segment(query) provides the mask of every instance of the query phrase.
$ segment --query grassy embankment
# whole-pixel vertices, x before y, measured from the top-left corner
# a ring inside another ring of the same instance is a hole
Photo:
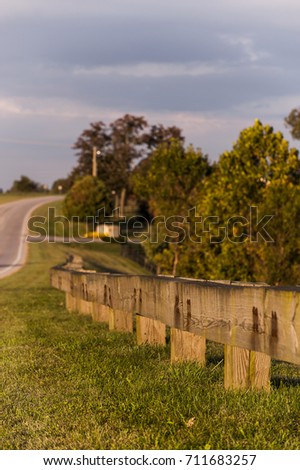
[[[2,409],[1,449],[263,449],[300,449],[299,429],[300,413],[299,367],[275,362],[272,367],[272,388],[269,394],[262,392],[226,392],[223,387],[222,347],[209,343],[207,368],[200,368],[195,364],[169,365],[169,348],[137,346],[133,334],[109,332],[106,325],[94,323],[87,317],[65,311],[64,295],[50,287],[48,270],[51,266],[63,262],[67,253],[74,249],[99,269],[141,273],[140,267],[119,258],[117,245],[96,244],[90,247],[38,244],[30,247],[28,264],[20,272],[0,282],[1,358]]]
[[[2,193],[4,194],[0,194],[0,205],[3,204],[10,202],[12,202],[20,199],[38,197],[47,196],[47,193]]]

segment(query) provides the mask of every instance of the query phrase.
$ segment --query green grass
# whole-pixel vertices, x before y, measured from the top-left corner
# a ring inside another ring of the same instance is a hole
[[[6,203],[15,201],[21,199],[27,198],[40,197],[46,195],[48,195],[44,193],[2,193],[4,194],[0,194],[0,205]]]
[[[132,261],[124,258],[120,256],[121,249],[121,245],[117,243],[98,242],[92,243],[78,243],[74,242],[68,243],[50,243],[50,245],[63,254],[62,262],[66,259],[67,255],[72,254],[81,255],[84,259],[84,268],[99,271],[138,274],[148,274],[147,270],[141,267]],[[51,219],[49,225],[47,221],[39,224],[43,229],[42,233],[46,230],[47,235],[61,237],[65,236],[66,240],[75,233],[79,232],[82,236],[86,231],[85,224],[80,223],[78,228],[74,228],[73,224],[61,218],[62,212],[62,201],[51,202],[51,207],[57,220]],[[48,206],[44,205],[35,210],[33,215],[47,219],[48,215]],[[44,248],[48,243],[44,242],[39,245]],[[36,237],[36,232],[33,237]],[[71,242],[74,239],[70,238]]]
[[[43,244],[30,245],[28,265],[16,274],[0,281],[0,337],[1,341],[2,427],[0,431],[1,449],[299,449],[300,398],[299,367],[275,361],[272,366],[272,385],[270,393],[249,391],[245,392],[227,392],[223,386],[223,357],[222,346],[208,343],[207,366],[203,369],[195,364],[169,365],[169,347],[136,346],[134,334],[109,332],[107,325],[94,323],[89,317],[65,311],[64,293],[52,289],[49,284],[49,267],[63,262],[67,252],[74,250],[81,253],[88,263],[94,263],[98,269],[128,272],[141,272],[139,267],[120,258],[117,245],[98,244],[86,247],[81,245]]]
[[[117,243],[110,243],[105,241],[92,243],[53,243],[53,246],[59,247],[66,254],[76,254],[84,257],[84,268],[99,271],[138,274],[150,274],[147,270],[138,265],[134,262],[121,256],[121,244]],[[45,233],[50,236],[65,237],[67,241],[70,235],[71,242],[73,236],[78,233],[82,236],[87,230],[86,224],[82,223],[76,224],[68,221],[62,214],[62,201],[51,202],[52,218],[48,219],[49,211],[48,205],[44,205],[35,210],[33,215],[47,219],[45,222],[39,224],[42,229],[41,233]],[[34,229],[39,231],[38,227]],[[35,232],[34,236],[38,235]]]
[[[87,232],[88,228],[85,223],[74,223],[66,218],[63,214],[63,201],[53,201],[50,206],[46,205],[41,206],[32,214],[43,218],[44,222],[40,220],[36,223],[34,228],[35,232],[43,234],[47,234],[49,236],[66,237],[75,237],[79,235],[82,236]]]

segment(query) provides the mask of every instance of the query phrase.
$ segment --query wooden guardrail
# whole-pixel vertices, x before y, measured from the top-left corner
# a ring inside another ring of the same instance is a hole
[[[300,365],[300,287],[273,287],[261,284],[210,281],[162,276],[144,276],[117,274],[96,273],[82,270],[79,262],[76,266],[72,263],[51,269],[51,286],[66,292],[66,304],[68,309],[91,315],[94,320],[108,323],[110,330],[133,331],[135,317],[137,340],[138,344],[147,343],[166,344],[166,326],[171,327],[171,361],[193,360],[205,365],[206,339],[224,344],[224,384],[226,388],[249,388],[268,389],[270,382],[270,363],[272,358]]]

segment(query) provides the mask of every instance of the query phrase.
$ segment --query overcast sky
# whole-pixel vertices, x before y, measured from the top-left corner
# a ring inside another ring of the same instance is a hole
[[[241,130],[253,124],[255,117],[283,132],[293,146],[299,146],[285,129],[283,121],[292,108],[300,106],[300,0],[84,0],[2,0],[0,12],[0,55],[1,59],[0,116],[0,188],[8,189],[14,180],[24,174],[41,183],[51,185],[55,179],[67,176],[77,161],[71,147],[81,133],[92,122],[99,120],[109,123],[127,113],[145,116],[150,124],[176,125],[182,129],[187,142],[201,148],[214,161],[223,151],[231,149]]]

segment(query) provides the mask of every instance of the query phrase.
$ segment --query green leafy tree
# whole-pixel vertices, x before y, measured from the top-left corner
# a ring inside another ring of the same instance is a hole
[[[284,253],[288,234],[290,246],[297,246],[298,240],[294,230],[286,230],[291,208],[287,201],[289,197],[296,204],[300,170],[298,153],[296,149],[291,148],[280,132],[274,132],[273,128],[256,120],[253,126],[243,130],[230,152],[226,152],[221,156],[214,173],[207,187],[206,196],[198,206],[206,220],[207,238],[198,250],[200,258],[204,263],[196,269],[196,276],[204,276],[202,266],[205,270],[205,276],[214,279],[231,279],[248,281],[281,282],[288,282],[287,273],[283,276],[280,270],[280,258],[271,260],[271,253],[281,249]],[[274,216],[265,227],[258,222],[267,215]],[[293,254],[291,249],[285,258],[287,263],[292,262]],[[269,231],[275,232],[275,244]],[[224,229],[219,227],[227,227],[227,236],[224,236]],[[296,218],[298,208],[293,212]],[[290,224],[296,223],[290,219]],[[266,265],[261,269],[262,264]]]
[[[120,211],[120,215],[124,215],[124,208],[129,186],[129,180],[131,172],[135,162],[144,156],[144,130],[148,124],[144,117],[127,114],[110,124],[111,134],[110,148],[107,156],[108,160],[110,177],[108,179],[112,189],[118,196],[115,201],[119,201]]]
[[[45,190],[42,185],[34,181],[28,177],[23,175],[22,175],[19,180],[15,180],[12,185],[10,192],[40,192],[45,191]]]
[[[146,120],[141,116],[126,115],[116,120],[107,127],[102,121],[91,124],[89,129],[84,130],[74,145],[78,159],[78,163],[71,174],[71,178],[74,182],[78,176],[92,174],[92,161],[93,147],[96,147],[101,153],[97,160],[98,178],[105,182],[106,186],[111,193],[115,194],[115,198],[116,204],[121,206],[121,213],[124,209],[126,193],[129,186],[129,176],[135,161],[143,157],[145,148],[143,131],[147,124]]]
[[[141,182],[143,178],[143,174],[145,177],[151,165],[151,157],[154,150],[163,144],[169,144],[172,139],[182,143],[183,146],[185,140],[182,134],[182,130],[175,126],[166,127],[161,124],[157,125],[152,125],[149,131],[143,135],[142,139],[147,148],[147,156],[139,161],[132,170],[132,179],[130,178],[129,182],[131,183],[134,179],[136,174],[138,174]],[[138,202],[140,209],[141,213],[149,217],[149,204],[146,197],[143,196],[143,191],[139,191]]]
[[[184,138],[182,134],[182,130],[175,126],[166,127],[161,124],[152,125],[149,132],[145,133],[145,134],[143,139],[149,150],[152,151],[160,145],[166,143],[170,141],[170,139],[175,139],[184,143]]]
[[[260,244],[255,254],[255,278],[259,280],[264,280],[271,284],[287,284],[292,285],[299,284],[300,274],[300,184],[296,184],[291,181],[287,182],[282,180],[275,180],[266,187],[264,200],[262,204],[262,213],[267,214],[272,214],[273,218],[270,224],[269,232],[273,242],[269,243]]]
[[[91,123],[89,128],[83,131],[73,146],[75,150],[78,161],[69,178],[71,185],[75,182],[78,177],[92,174],[93,148],[95,148],[101,152],[97,161],[97,168],[98,178],[105,182],[105,184],[114,200],[114,206],[120,208],[120,215],[124,215],[124,209],[127,199],[131,194],[130,178],[133,170],[140,161],[147,158],[158,145],[168,141],[172,138],[185,142],[180,129],[175,126],[166,127],[161,124],[151,126],[150,129],[146,120],[143,116],[136,116],[127,114],[122,117],[117,119],[107,126],[101,121]]]
[[[300,108],[296,109],[295,107],[285,119],[285,123],[287,128],[290,130],[291,134],[294,139],[300,139]]]
[[[87,217],[93,217],[97,216],[99,211],[104,207],[106,211],[106,215],[110,213],[110,201],[109,194],[103,182],[89,175],[77,180],[68,192],[64,200],[63,206],[65,215],[69,218],[74,217],[78,217],[80,221],[85,222]]]
[[[66,178],[60,178],[54,181],[51,188],[51,191],[56,194],[64,194],[70,189],[72,185],[72,181],[70,177]]]
[[[98,121],[90,124],[90,128],[83,131],[73,146],[73,149],[75,149],[78,160],[77,166],[74,169],[71,176],[72,176],[73,182],[78,177],[88,175],[92,175],[92,167],[93,151],[93,147],[95,147],[101,151],[104,156],[108,146],[110,142],[110,138],[109,131],[106,126],[102,121]],[[98,160],[98,166],[100,163]]]
[[[157,218],[151,226],[152,234],[149,242],[144,246],[148,257],[155,261],[160,271],[168,272],[176,276],[181,251],[186,239],[183,235],[185,232],[186,218],[189,214],[189,210],[193,208],[201,193],[203,181],[210,171],[208,160],[201,150],[195,150],[191,145],[185,150],[180,139],[172,139],[157,147],[145,163],[133,176],[133,184],[135,193],[142,199],[148,200],[149,208],[152,215]],[[166,220],[166,224],[161,222],[161,216]]]

